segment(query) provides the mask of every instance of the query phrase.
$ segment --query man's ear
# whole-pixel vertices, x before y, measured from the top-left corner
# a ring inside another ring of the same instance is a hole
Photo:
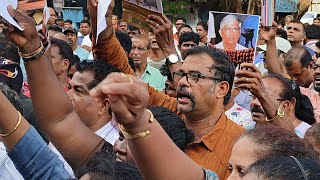
[[[98,115],[101,116],[106,113],[109,113],[110,105],[110,103],[108,99],[106,97],[106,100],[105,98],[101,104],[99,112],[98,110]]]
[[[63,65],[62,70],[66,71],[64,70],[68,70],[68,68],[70,65],[70,61],[68,59],[64,59],[63,62],[63,63],[62,67]]]
[[[178,49],[181,53],[181,47],[182,46],[178,45]]]
[[[218,83],[215,88],[217,99],[224,99],[224,98],[227,94],[229,90],[230,86],[228,82],[224,81],[223,81],[219,83]]]

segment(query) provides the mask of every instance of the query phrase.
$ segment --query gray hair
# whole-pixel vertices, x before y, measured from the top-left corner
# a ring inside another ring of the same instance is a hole
[[[226,16],[221,20],[220,25],[220,29],[224,28],[223,27],[223,26],[231,24],[235,21],[238,21],[239,22],[239,26],[241,29],[241,22],[239,18],[237,16],[233,15],[228,15]]]

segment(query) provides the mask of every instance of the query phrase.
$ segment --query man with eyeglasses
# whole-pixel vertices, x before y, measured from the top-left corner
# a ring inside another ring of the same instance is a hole
[[[177,94],[177,98],[170,97],[162,93],[147,85],[144,86],[148,88],[149,96],[148,106],[161,106],[170,109],[175,112],[183,118],[186,126],[194,131],[196,139],[193,143],[189,144],[186,151],[187,155],[197,163],[203,167],[212,170],[218,174],[220,179],[226,179],[230,173],[226,167],[235,141],[245,130],[229,119],[224,115],[224,105],[229,101],[234,74],[235,70],[233,65],[227,56],[219,50],[207,47],[194,47],[184,53],[184,64],[179,61],[174,43],[172,30],[173,26],[169,19],[165,16],[149,15],[147,20],[156,36],[159,46],[171,64],[173,63],[178,66],[173,76],[175,82]],[[107,29],[102,32],[94,49],[96,59],[103,59],[113,65],[126,74],[136,75],[130,67],[125,53],[121,48],[115,37],[111,26],[107,25]],[[134,43],[132,49],[136,51],[147,46],[137,46]],[[113,51],[105,51],[109,49],[113,49]]]
[[[238,42],[240,38],[241,34],[241,23],[238,17],[234,15],[227,15],[221,20],[220,25],[219,33],[222,39],[222,41],[214,46],[217,48],[221,49],[234,51],[235,50],[242,50],[247,49],[247,48],[239,44]]]
[[[163,90],[165,85],[166,78],[162,76],[159,70],[149,65],[147,61],[148,57],[150,53],[151,44],[149,39],[146,36],[142,35],[137,35],[132,38],[132,48],[129,55],[133,60],[136,71],[136,75],[142,80],[147,83],[151,86],[158,90]]]

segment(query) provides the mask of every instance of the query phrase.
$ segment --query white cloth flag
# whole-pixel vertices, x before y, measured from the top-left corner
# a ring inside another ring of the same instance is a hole
[[[43,11],[44,19],[43,17],[44,25],[46,25],[50,17],[50,13],[49,9],[47,5],[47,0],[45,0],[45,2],[43,3],[45,3]]]
[[[106,20],[105,16],[109,6],[111,2],[111,0],[99,0],[97,10],[97,33],[96,42],[97,42],[99,34],[107,27]]]
[[[210,12],[209,11],[209,15],[208,26],[213,28],[208,28],[211,30],[208,32],[208,36],[207,36],[210,43],[211,39],[212,38],[216,38],[215,28],[214,17],[212,13]]]
[[[23,29],[10,15],[7,9],[7,8],[10,4],[15,10],[17,7],[17,0],[1,0],[2,3],[0,7],[0,16],[1,16],[11,24],[16,27],[20,30],[22,31]]]

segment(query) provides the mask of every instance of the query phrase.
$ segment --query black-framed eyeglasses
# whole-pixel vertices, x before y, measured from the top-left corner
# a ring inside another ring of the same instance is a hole
[[[181,71],[178,71],[173,73],[173,77],[174,81],[178,82],[179,81],[184,77],[186,77],[187,82],[190,83],[197,83],[199,80],[199,78],[204,79],[210,79],[216,81],[222,81],[221,79],[207,76],[200,74],[202,73],[191,71],[186,73]]]

